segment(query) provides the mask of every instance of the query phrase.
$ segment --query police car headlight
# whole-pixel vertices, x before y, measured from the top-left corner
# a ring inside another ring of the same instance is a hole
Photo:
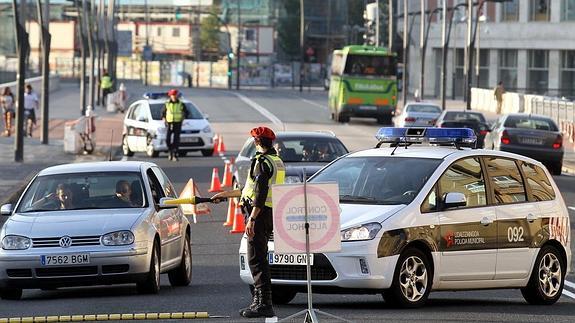
[[[298,183],[302,182],[300,177],[298,176],[286,176],[284,182],[284,183],[289,184]]]
[[[14,235],[7,235],[9,236],[5,236],[2,240],[2,248],[5,250],[24,250],[30,248],[31,244],[31,239],[30,239],[26,237]]]
[[[128,245],[133,243],[134,241],[134,236],[132,232],[130,231],[116,231],[118,232],[114,232],[103,235],[101,240],[103,245],[108,246],[115,246]]]
[[[353,241],[370,240],[374,238],[381,229],[382,227],[380,223],[370,223],[359,226],[347,229],[341,231],[341,241]]]
[[[209,133],[213,131],[212,130],[210,126],[208,125],[205,127],[204,127],[202,131],[205,133]]]

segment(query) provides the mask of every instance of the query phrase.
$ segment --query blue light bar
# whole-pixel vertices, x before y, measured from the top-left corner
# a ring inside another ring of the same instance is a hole
[[[464,128],[402,128],[384,127],[379,129],[376,138],[380,143],[403,143],[407,144],[420,143],[443,144],[456,144],[464,146],[471,146],[475,144],[477,137],[472,129]]]
[[[167,93],[168,92],[147,92],[142,96],[146,99],[156,100],[157,99],[165,98],[167,99],[169,97]],[[180,98],[182,96],[182,92],[178,92],[178,96],[176,97]]]

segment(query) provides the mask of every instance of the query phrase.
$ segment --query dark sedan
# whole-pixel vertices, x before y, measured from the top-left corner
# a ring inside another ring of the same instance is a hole
[[[347,149],[339,139],[332,132],[315,132],[292,131],[288,132],[278,132],[274,145],[286,167],[286,183],[294,183],[301,182],[304,168],[306,172],[306,177],[309,177],[333,160],[348,153]],[[234,184],[243,188],[251,163],[251,159],[255,154],[256,151],[253,138],[248,138],[238,155],[235,162]]]
[[[554,121],[548,117],[526,114],[509,114],[499,118],[493,126],[490,133],[485,137],[485,148],[510,152],[522,155],[538,160],[545,164],[554,175],[560,175],[561,171],[564,152],[562,135]]]
[[[463,111],[443,111],[441,115],[439,116],[435,125],[442,128],[468,128],[473,129],[477,137],[477,148],[484,148],[484,139],[489,131],[489,127],[483,114],[479,112]]]

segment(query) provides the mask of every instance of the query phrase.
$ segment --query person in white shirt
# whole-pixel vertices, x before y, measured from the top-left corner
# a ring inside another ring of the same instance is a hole
[[[39,104],[39,98],[37,94],[33,90],[31,85],[27,84],[25,88],[24,103],[24,111],[26,123],[26,135],[32,138],[32,131],[36,124],[36,117],[35,112],[38,108]]]

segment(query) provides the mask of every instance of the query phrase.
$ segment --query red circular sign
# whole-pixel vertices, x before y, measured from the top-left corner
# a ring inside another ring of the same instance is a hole
[[[306,51],[306,54],[309,56],[313,56],[315,52],[313,48],[309,47],[308,48]]]

